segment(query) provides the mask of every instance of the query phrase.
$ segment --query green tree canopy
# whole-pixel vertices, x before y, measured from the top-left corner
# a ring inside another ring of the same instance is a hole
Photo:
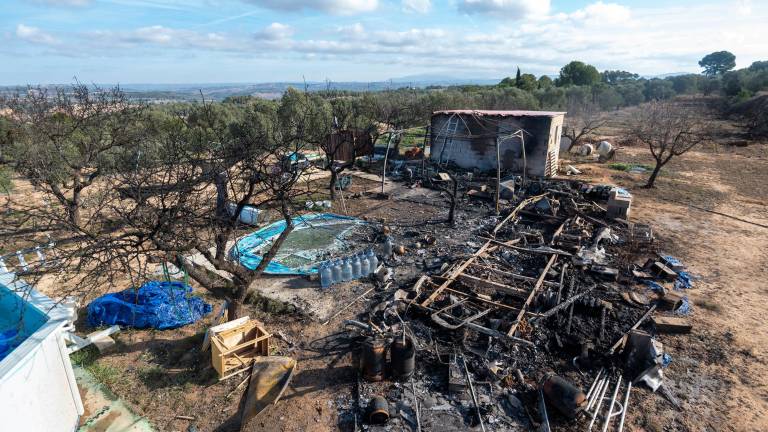
[[[751,71],[759,71],[768,70],[768,61],[755,61],[750,65],[748,69]]]
[[[584,63],[580,61],[572,61],[566,65],[560,70],[560,74],[556,81],[556,85],[560,86],[577,85],[593,85],[601,81],[601,76],[597,69],[593,66]]]
[[[517,81],[516,87],[526,91],[533,91],[538,88],[538,83],[535,75],[526,73],[521,75]]]
[[[639,78],[638,74],[620,70],[606,70],[601,73],[602,81],[609,84],[615,84],[627,81],[633,81]]]
[[[714,52],[707,55],[700,60],[698,64],[704,69],[704,74],[708,76],[722,75],[736,66],[735,59],[735,55],[727,51],[717,51],[719,52]]]

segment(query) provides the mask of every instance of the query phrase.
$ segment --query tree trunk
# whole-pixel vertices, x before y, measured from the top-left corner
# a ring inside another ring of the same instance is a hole
[[[72,226],[78,227],[80,222],[81,216],[81,190],[75,188],[73,191],[73,195],[72,200],[68,203],[69,221]]]
[[[228,178],[226,170],[215,174],[214,176],[217,193],[216,204],[216,216],[222,221],[229,218],[229,213],[227,207],[228,197],[227,182]]]
[[[258,282],[269,264],[276,255],[284,242],[293,230],[294,226],[289,215],[284,210],[284,217],[287,224],[285,229],[275,240],[267,252],[262,258],[262,260],[253,272],[253,275],[250,280],[238,285],[228,307],[229,319],[230,321],[238,318],[242,316],[242,312],[244,308],[244,303],[247,298],[249,293],[254,290],[253,285]]]
[[[330,198],[332,201],[335,200],[336,196],[336,183],[338,178],[338,174],[336,170],[332,167],[331,166],[330,173],[331,171],[329,188]]]
[[[663,165],[658,159],[655,167],[645,186],[643,187],[648,188],[653,188],[654,186],[655,181]]]
[[[227,308],[228,315],[227,319],[230,321],[234,320],[242,316],[244,316],[243,311],[245,298],[245,294],[239,296],[240,288],[238,288],[238,292],[228,303],[228,310]],[[247,293],[247,289],[243,289],[243,293]]]
[[[453,179],[453,190],[451,196],[451,202],[448,217],[448,223],[453,225],[455,220],[455,210],[457,203],[458,181],[455,179]]]

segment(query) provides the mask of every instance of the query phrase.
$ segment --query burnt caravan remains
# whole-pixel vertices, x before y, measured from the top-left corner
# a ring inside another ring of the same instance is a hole
[[[488,111],[466,110],[447,110],[434,112],[431,119],[430,159],[441,165],[452,163],[462,168],[486,171],[496,170],[500,164],[500,170],[533,176],[548,177],[557,174],[559,144],[565,112],[525,111]]]

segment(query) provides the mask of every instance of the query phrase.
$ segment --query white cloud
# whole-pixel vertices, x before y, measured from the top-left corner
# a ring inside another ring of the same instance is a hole
[[[221,33],[210,32],[206,33],[190,30],[169,28],[159,25],[154,25],[126,31],[90,31],[80,35],[84,42],[93,49],[101,53],[123,53],[127,50],[150,49],[154,47],[201,50],[227,50],[236,51],[240,49],[247,49],[251,46],[244,40],[235,40]]]
[[[540,17],[546,15],[550,9],[550,0],[460,0],[458,4],[459,11],[468,14],[491,14],[499,18],[516,19],[536,17]]]
[[[432,5],[430,0],[402,0],[402,6],[404,11],[409,12],[424,13],[428,13],[431,9]]]
[[[583,9],[574,12],[567,17],[573,20],[591,24],[603,25],[609,27],[618,23],[623,23],[629,21],[631,17],[631,10],[625,6],[613,3],[604,3],[600,1],[589,5]]]
[[[752,11],[752,0],[736,0],[736,9],[740,15],[749,15]]]
[[[439,40],[445,38],[447,34],[443,29],[412,29],[411,30],[398,32],[394,31],[381,31],[374,33],[372,42],[379,45],[400,47],[407,46],[424,45],[425,47],[431,44],[440,44]]]
[[[290,26],[276,22],[274,22],[268,26],[263,29],[259,31],[255,34],[256,39],[274,41],[278,40],[282,40],[290,38],[294,33],[293,29]]]
[[[286,11],[299,11],[307,9],[320,11],[337,15],[351,15],[360,13],[369,12],[376,10],[378,6],[378,0],[244,0],[249,3],[271,9]]]
[[[59,43],[58,39],[52,35],[36,27],[29,26],[22,24],[18,24],[16,30],[16,36],[20,39],[30,42],[46,45],[54,45]]]
[[[398,22],[386,27],[356,23],[338,26],[318,27],[303,26],[300,33],[284,23],[274,23],[256,32],[240,32],[235,29],[212,34],[198,29],[180,29],[156,25],[127,30],[49,34],[37,28],[21,25],[16,30],[17,39],[49,45],[70,43],[80,49],[67,51],[67,55],[90,56],[134,56],[148,62],[171,55],[190,57],[214,52],[234,58],[262,57],[286,62],[286,73],[292,73],[291,61],[314,59],[313,67],[337,67],[342,61],[345,66],[336,73],[349,77],[356,72],[363,80],[381,70],[377,65],[385,64],[392,69],[402,67],[418,72],[450,70],[465,76],[505,76],[513,73],[518,64],[525,73],[556,73],[561,66],[572,60],[581,60],[603,69],[622,69],[643,74],[689,71],[698,71],[697,61],[707,53],[725,49],[735,53],[739,67],[748,66],[752,61],[765,59],[765,41],[768,37],[768,4],[753,3],[751,16],[743,16],[732,5],[704,5],[680,7],[634,8],[598,1],[572,13],[546,14],[534,20],[522,20],[513,25],[495,20],[478,28],[466,29],[457,24],[429,21],[421,28],[406,28]]]
[[[356,38],[360,38],[366,34],[364,26],[360,23],[355,23],[351,25],[341,26],[336,26],[335,32],[345,37]]]

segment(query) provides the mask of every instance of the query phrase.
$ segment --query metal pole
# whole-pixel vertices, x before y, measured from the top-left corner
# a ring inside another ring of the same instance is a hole
[[[607,377],[606,383],[603,388],[598,398],[597,404],[595,410],[592,415],[592,419],[587,430],[590,431],[597,418],[599,412],[601,408],[604,397],[606,391],[610,385],[610,377]]]
[[[426,146],[427,140],[431,138],[430,133],[430,125],[427,125],[425,129],[425,133],[422,148],[421,174],[422,178],[424,178],[426,174],[425,168],[426,158]]]
[[[618,428],[618,432],[622,432],[625,420],[626,413],[628,409],[628,405],[630,394],[632,387],[632,381],[628,379],[628,384],[625,396],[623,410]]]
[[[464,368],[467,380],[470,390],[473,402],[475,406],[478,418],[482,431],[485,432],[485,429],[482,417],[473,384],[466,364],[466,357],[462,356],[462,361]]]
[[[616,398],[622,382],[621,376],[619,376],[611,401],[609,408],[602,431],[603,432],[607,432],[608,427],[610,423],[610,418],[613,412],[613,408],[615,404]]]
[[[501,141],[497,135],[496,142],[496,153],[497,171],[495,203],[496,211],[496,215],[500,215],[500,208],[499,204],[500,198],[500,182],[501,174],[500,151],[500,145]]]
[[[543,392],[543,388],[540,388],[539,391],[540,407],[542,422],[540,432],[551,432],[546,405],[545,397]]]
[[[385,154],[383,170],[382,171],[382,176],[381,191],[382,195],[384,193],[386,173],[387,163],[388,159],[388,155],[392,141],[396,133],[392,132],[388,140]]]
[[[599,395],[603,388],[608,378],[607,375],[600,380],[590,397],[586,408],[585,411],[589,411],[594,405],[597,400],[597,396]]]
[[[522,130],[519,131],[520,136],[522,153],[523,157],[523,185],[527,184],[526,183],[527,160],[526,155],[524,141],[524,134]]]
[[[564,279],[566,271],[567,271],[568,265],[567,263],[564,263],[561,271],[559,283],[557,296],[556,301],[556,305],[559,305],[561,301],[561,296],[564,283]]]
[[[597,386],[600,381],[600,378],[605,368],[601,368],[601,369],[598,373],[594,381],[590,387],[586,395],[587,400],[589,400],[590,399],[592,394],[595,390]]]

